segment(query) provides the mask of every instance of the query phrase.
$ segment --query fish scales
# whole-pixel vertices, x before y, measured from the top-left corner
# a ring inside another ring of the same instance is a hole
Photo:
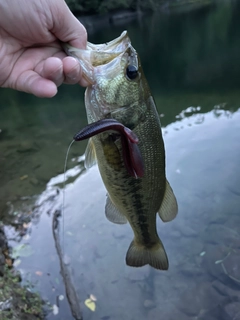
[[[113,168],[111,163],[107,162],[106,151],[106,145],[103,149],[102,145],[106,144],[105,139],[102,142],[101,135],[94,137],[94,141],[96,150],[99,169],[104,182],[113,202],[127,218],[133,229],[137,242],[145,244],[149,246],[154,243],[157,236],[156,225],[156,214],[160,206],[165,190],[165,185],[160,182],[165,179],[165,153],[163,145],[159,119],[153,104],[151,96],[145,105],[146,113],[145,119],[132,130],[140,137],[149,132],[143,143],[140,139],[139,147],[144,160],[145,173],[143,178],[135,179],[129,176],[126,172],[123,161],[121,157],[121,142],[117,144],[119,152],[115,152],[116,143],[107,143],[107,150],[110,154],[114,153],[118,164],[118,168]],[[159,144],[162,148],[149,147],[154,140],[158,146]],[[127,123],[121,122],[127,126]],[[111,161],[114,159],[111,156]],[[156,165],[152,166],[153,162]]]
[[[165,152],[160,120],[156,107],[141,66],[140,60],[136,51],[132,46],[126,31],[121,36],[107,44],[99,45],[88,43],[87,50],[82,50],[65,47],[67,53],[79,59],[83,71],[83,75],[89,83],[85,93],[85,105],[89,124],[96,122],[97,126],[102,119],[114,119],[130,129],[135,133],[139,140],[138,146],[144,163],[144,172],[142,176],[137,178],[130,175],[123,157],[124,146],[119,133],[113,130],[104,130],[92,137],[86,152],[86,166],[94,164],[92,157],[96,157],[101,176],[108,193],[105,211],[107,219],[115,223],[122,223],[129,222],[134,234],[134,238],[127,252],[126,259],[127,265],[138,267],[148,264],[154,268],[164,270],[168,269],[168,260],[165,250],[157,232],[156,223],[156,217],[157,213],[163,221],[167,222],[175,218],[178,209],[176,199],[165,175]]]

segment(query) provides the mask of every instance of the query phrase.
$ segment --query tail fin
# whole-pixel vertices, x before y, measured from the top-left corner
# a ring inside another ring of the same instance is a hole
[[[143,266],[148,264],[154,268],[162,270],[167,270],[168,268],[168,259],[164,248],[162,243],[160,242],[149,248],[142,246],[139,245],[133,240],[128,249],[126,257],[126,263],[128,266],[139,267]]]

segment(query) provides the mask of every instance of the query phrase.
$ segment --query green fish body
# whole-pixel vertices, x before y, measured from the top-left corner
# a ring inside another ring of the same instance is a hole
[[[156,213],[165,222],[174,219],[177,213],[177,202],[172,190],[166,178],[165,171],[165,153],[160,121],[153,98],[151,94],[136,51],[132,46],[126,30],[120,37],[106,44],[98,45],[88,43],[87,50],[80,50],[65,46],[66,53],[79,59],[85,77],[90,84],[86,89],[85,100],[88,120],[89,124],[102,119],[115,119],[133,131],[139,139],[138,145],[144,162],[144,174],[140,179],[130,176],[124,164],[122,153],[122,144],[119,134],[113,131],[109,131],[98,134],[90,139],[87,147],[85,164],[88,168],[97,162],[103,182],[108,192],[105,210],[106,216],[110,221],[121,224],[129,222],[134,233],[134,238],[127,252],[126,259],[127,265],[138,267],[148,264],[154,268],[164,270],[168,269],[168,259],[164,248],[156,230]]]

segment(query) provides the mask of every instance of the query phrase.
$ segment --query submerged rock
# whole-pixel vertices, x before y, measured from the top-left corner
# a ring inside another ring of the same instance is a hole
[[[192,319],[192,318],[178,310],[174,307],[174,305],[169,306],[159,305],[159,306],[150,310],[149,310],[147,319],[159,320],[160,319],[174,320],[179,319],[184,320],[188,320]]]
[[[145,267],[134,269],[136,268],[125,268],[125,272],[126,278],[130,280],[131,281],[141,281],[147,279],[149,277],[151,270],[149,266],[143,266]]]
[[[213,277],[216,278],[225,278],[224,276],[224,272],[222,266],[220,262],[224,259],[225,259],[229,252],[229,248],[223,246],[217,245],[208,245],[206,249],[206,253],[205,254],[202,258],[202,266],[205,271]]]
[[[219,244],[231,247],[234,243],[235,245],[237,240],[238,244],[239,244],[240,240],[240,235],[236,230],[220,224],[210,224],[210,225],[206,227],[204,236],[205,242],[212,244]]]
[[[184,276],[191,277],[200,276],[204,274],[204,270],[199,266],[194,263],[188,262],[189,263],[185,263],[182,267],[181,271]]]
[[[230,252],[226,259],[223,262],[223,267],[224,271],[230,279],[234,281],[240,288],[240,250],[232,252]]]
[[[221,295],[213,288],[212,284],[208,282],[198,284],[184,294],[181,299],[181,302],[178,307],[180,311],[181,311],[188,316],[192,317],[195,316],[201,315],[202,311],[209,311],[213,309],[220,304],[223,300],[224,299],[222,295]]]
[[[198,235],[198,233],[193,229],[189,226],[185,225],[181,230],[180,228],[180,231],[182,235],[182,236],[187,237],[197,237]]]
[[[0,227],[0,277],[4,275],[5,265],[5,256],[4,252],[7,252],[8,247],[7,244],[6,236],[5,236],[3,228]]]
[[[229,298],[231,300],[235,300],[240,301],[240,290],[232,288],[229,286],[224,284],[218,280],[215,280],[212,284],[213,288],[214,288],[222,295]]]
[[[21,153],[22,152],[28,152],[37,151],[38,149],[35,143],[32,141],[24,140],[26,141],[22,141],[19,146],[18,145],[17,151]]]
[[[0,301],[0,310],[1,312],[9,310],[12,308],[12,299],[10,296],[10,298],[4,301]]]
[[[240,320],[240,301],[238,302],[232,302],[228,304],[224,307],[224,319],[227,320]]]
[[[35,186],[39,185],[39,180],[37,178],[33,177],[30,179],[30,183],[34,185]]]
[[[154,307],[155,305],[154,301],[147,299],[144,301],[144,307],[150,309]]]

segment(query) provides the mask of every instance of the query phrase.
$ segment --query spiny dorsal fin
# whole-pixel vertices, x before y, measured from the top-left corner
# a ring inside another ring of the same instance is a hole
[[[84,164],[86,169],[90,168],[94,165],[95,165],[97,161],[96,159],[96,155],[94,145],[92,139],[90,138],[88,142],[87,147],[85,151],[85,160]]]
[[[154,268],[156,269],[163,270],[167,270],[169,265],[168,264],[168,259],[164,248],[159,238],[159,242],[149,248],[142,246],[139,245],[133,240],[128,249],[126,257],[126,264],[130,266],[136,267],[140,267],[148,264]]]
[[[108,220],[114,223],[119,224],[123,224],[127,223],[127,219],[126,218],[116,207],[112,202],[108,194],[107,197],[105,208],[105,213]]]
[[[178,207],[176,198],[170,185],[168,181],[166,179],[166,187],[164,196],[163,201],[159,210],[158,213],[163,222],[167,222],[173,220],[176,216],[178,211]]]

